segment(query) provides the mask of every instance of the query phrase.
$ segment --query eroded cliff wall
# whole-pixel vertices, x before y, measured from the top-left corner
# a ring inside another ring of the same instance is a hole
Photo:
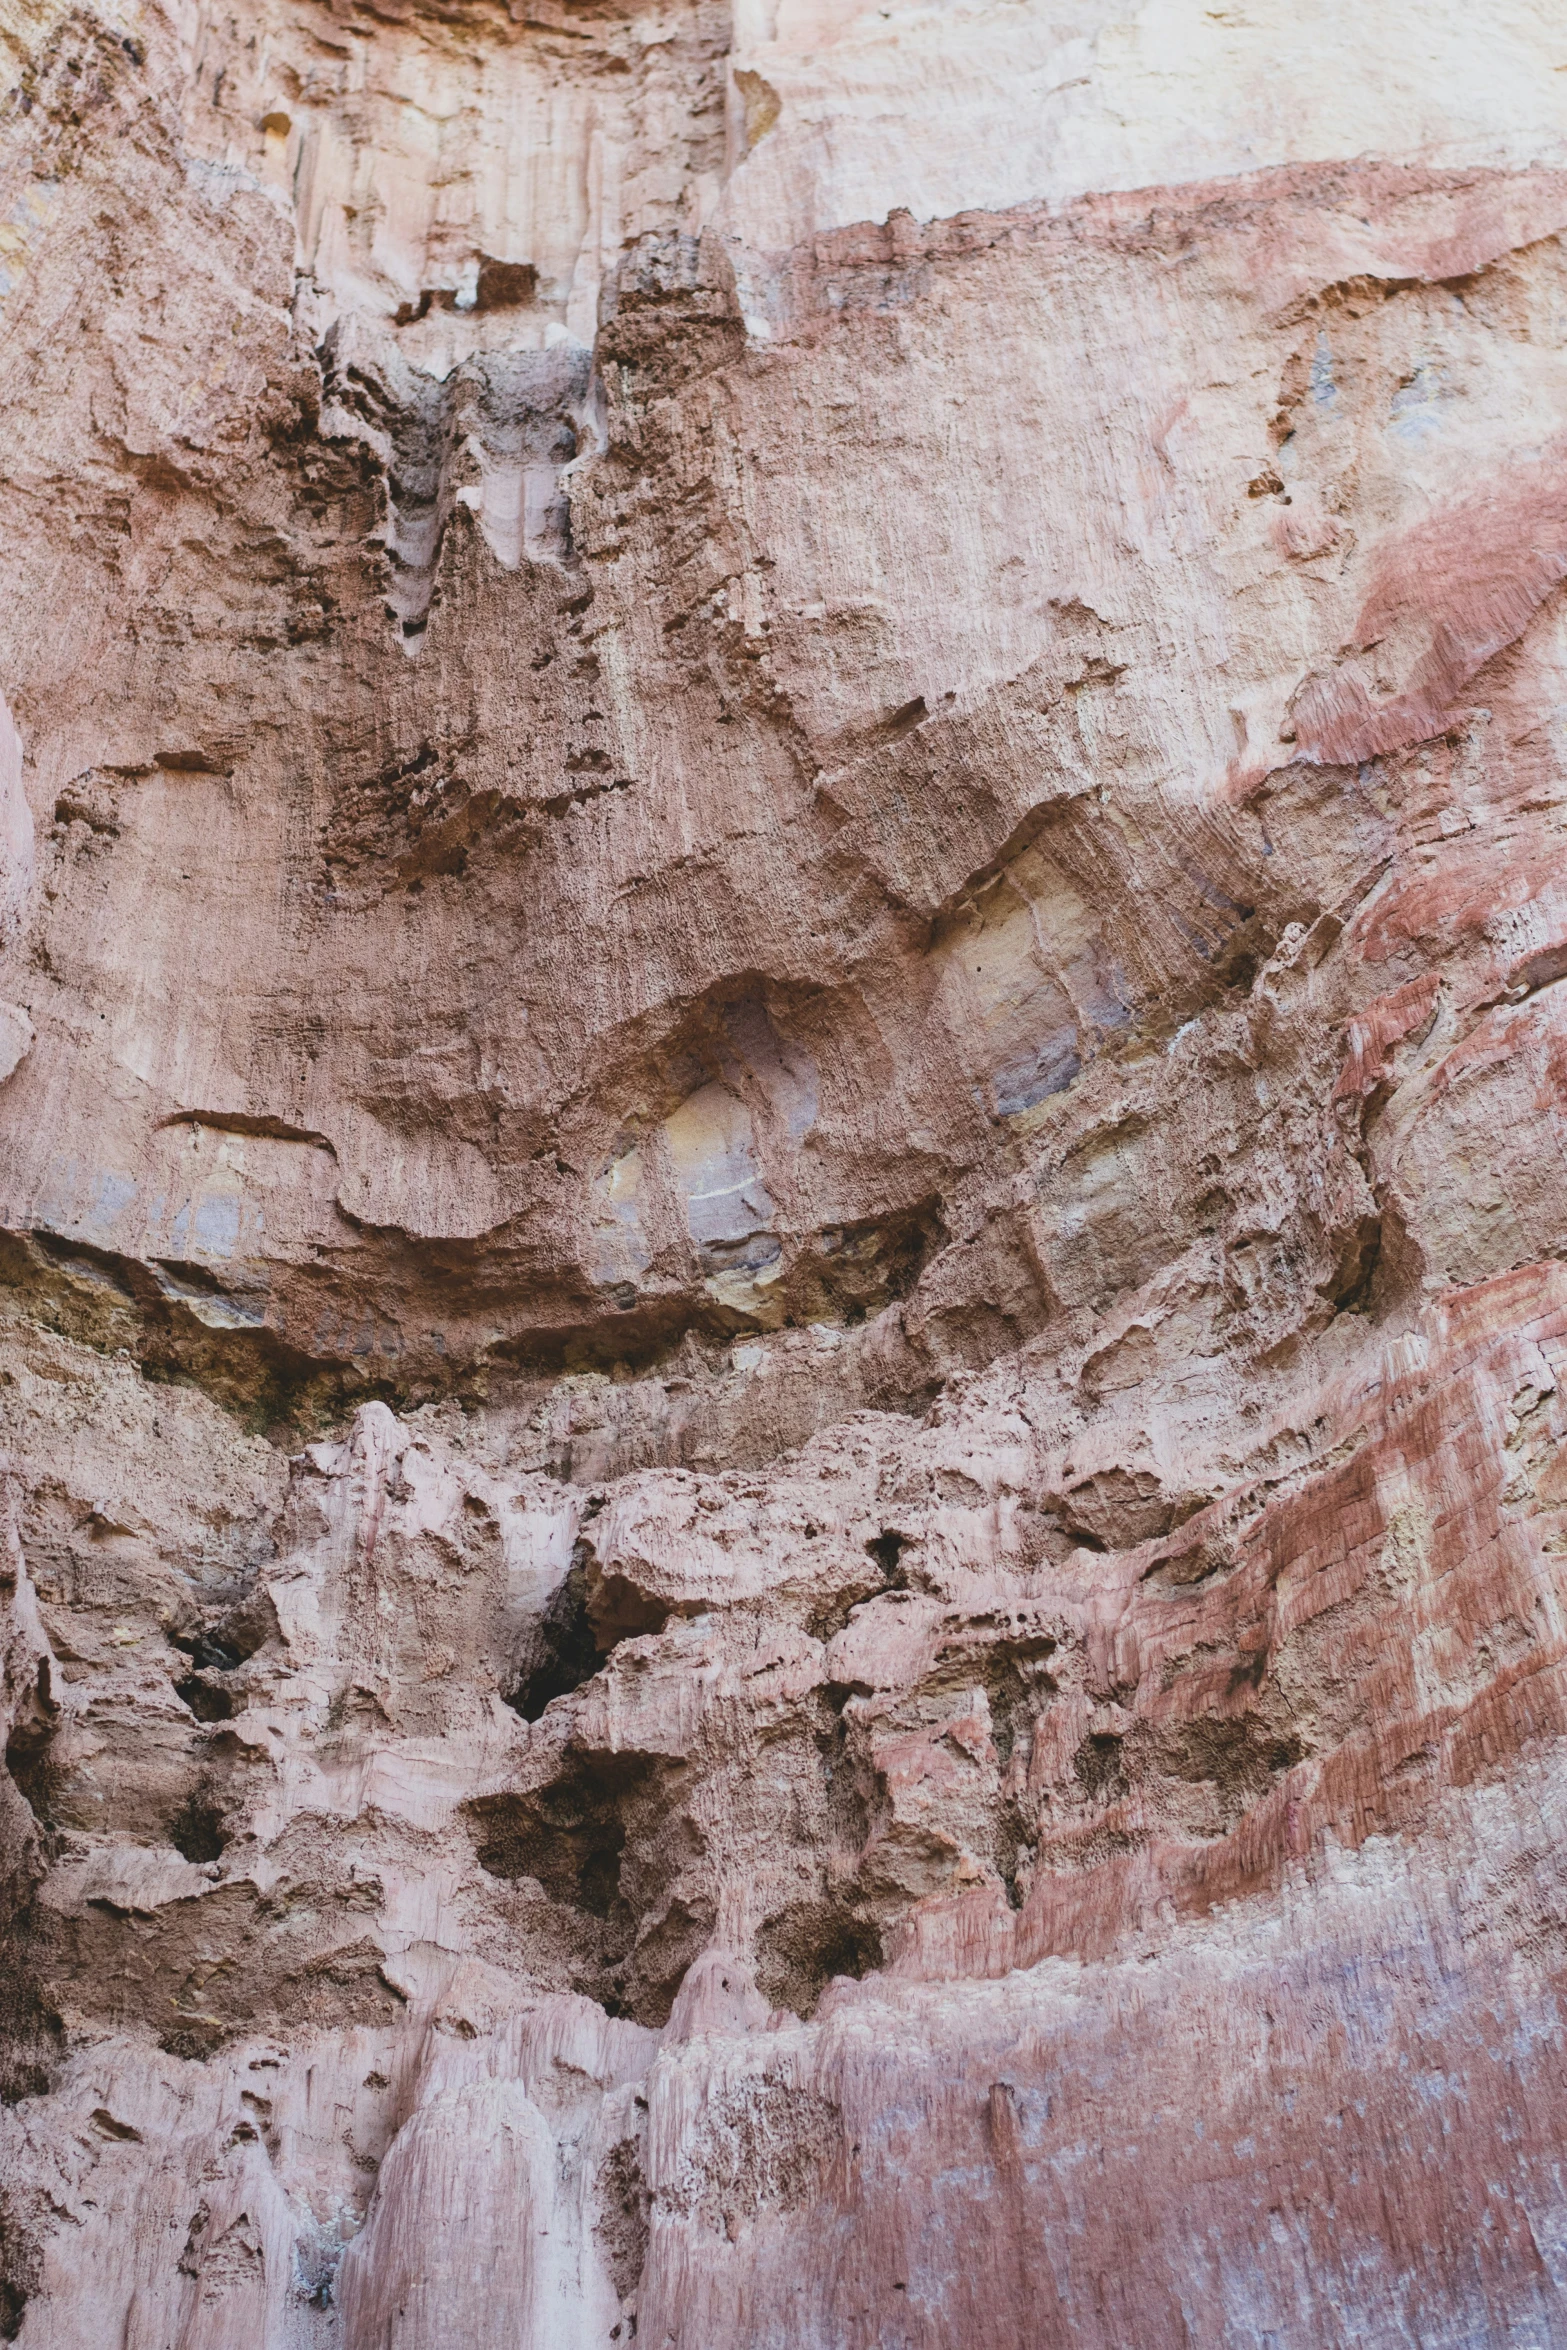
[[[0,2333],[32,2350],[993,2350],[1535,2345],[1567,2338],[1562,1991],[1567,1945],[1567,25],[1556,0],[858,4],[840,0],[183,0],[168,9],[5,0],[0,12],[0,1708],[4,1714]]]

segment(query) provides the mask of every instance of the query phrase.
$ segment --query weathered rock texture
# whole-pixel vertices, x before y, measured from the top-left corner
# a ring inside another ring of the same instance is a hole
[[[0,2333],[32,2350],[982,2350],[1530,2349],[1567,2338],[1567,251],[1567,24],[1557,0],[1046,0],[937,7],[724,0],[4,0],[0,116],[0,1361],[5,2107],[0,2113]]]

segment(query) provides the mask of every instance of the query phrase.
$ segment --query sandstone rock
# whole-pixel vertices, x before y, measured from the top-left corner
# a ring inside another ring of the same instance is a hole
[[[635,2340],[674,2350],[1535,2344],[1567,2331],[1562,2143],[1567,1793],[1567,605],[1567,42],[1545,5],[1248,7],[523,1],[0,0],[0,1470],[1,2335],[34,2350],[564,2350]]]

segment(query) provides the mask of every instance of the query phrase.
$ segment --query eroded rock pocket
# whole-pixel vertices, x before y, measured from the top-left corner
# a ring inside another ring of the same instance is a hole
[[[585,1752],[569,1756],[555,1778],[542,1787],[477,1798],[464,1809],[477,1860],[490,1877],[516,1886],[524,1901],[514,1915],[519,1936],[532,1944],[532,1961],[563,1984],[599,2001],[609,2011],[656,2027],[666,2022],[679,1982],[713,1930],[712,1902],[680,1886],[704,1850],[700,1835],[681,1802],[684,1767],[660,1757]],[[526,1899],[530,1886],[537,1886],[543,1904]]]
[[[839,1977],[862,1978],[882,1964],[882,1937],[876,1925],[844,1903],[827,1899],[794,1903],[765,1922],[756,1937],[756,1971],[758,1987],[772,2005],[809,2019],[829,1983]]]

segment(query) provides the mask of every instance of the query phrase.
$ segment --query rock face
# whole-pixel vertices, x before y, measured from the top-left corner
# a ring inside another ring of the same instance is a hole
[[[722,0],[2,0],[0,19],[0,1661],[1,2335],[31,2350],[1047,2350],[1543,2344],[1567,2338],[1567,302],[1567,26],[1548,0],[906,3]]]

